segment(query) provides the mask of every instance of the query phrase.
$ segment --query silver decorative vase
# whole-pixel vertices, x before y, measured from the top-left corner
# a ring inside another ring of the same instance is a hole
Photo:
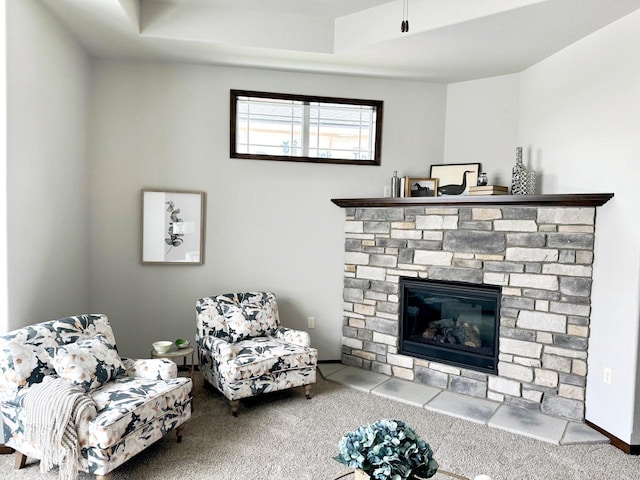
[[[537,190],[538,178],[536,173],[534,170],[528,169],[527,172],[526,182],[526,186],[525,190],[527,195],[533,195],[537,194]]]
[[[535,194],[537,181],[536,172],[529,170],[524,166],[522,156],[522,147],[517,147],[516,152],[516,163],[512,169],[511,190],[511,195],[531,195]]]
[[[391,183],[391,195],[393,198],[397,198],[401,196],[400,182],[400,178],[397,175],[397,171],[394,171],[393,178],[392,176]]]

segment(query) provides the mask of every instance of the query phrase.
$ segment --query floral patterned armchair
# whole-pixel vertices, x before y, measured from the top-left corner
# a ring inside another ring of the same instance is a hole
[[[0,404],[3,427],[4,444],[16,450],[16,468],[23,468],[27,456],[42,458],[42,450],[26,441],[24,433],[25,410],[22,403],[30,386],[42,382],[45,376],[57,375],[84,389],[95,403],[95,408],[90,408],[87,415],[76,422],[77,435],[80,448],[79,466],[81,470],[95,475],[99,479],[111,478],[111,471],[168,433],[175,430],[180,441],[183,424],[191,417],[192,383],[189,378],[177,378],[177,367],[172,361],[164,359],[133,360],[119,357],[115,348],[115,339],[106,315],[81,315],[37,324],[18,329],[0,337]]]
[[[280,326],[276,298],[272,292],[242,292],[203,298],[197,301],[196,308],[197,331],[196,336],[200,367],[206,382],[215,387],[230,401],[232,414],[236,417],[240,399],[299,386],[304,386],[306,396],[310,399],[310,387],[316,380],[317,349],[311,348],[309,333]]]

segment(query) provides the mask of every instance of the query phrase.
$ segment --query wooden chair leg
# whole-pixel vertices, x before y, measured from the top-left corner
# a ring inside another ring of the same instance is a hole
[[[231,412],[234,417],[237,417],[238,415],[238,410],[240,402],[239,400],[233,400],[231,401],[230,402]]]
[[[14,469],[20,469],[24,467],[26,463],[27,457],[27,456],[21,453],[16,450],[15,455],[14,465]]]
[[[184,424],[182,424],[176,428],[177,443],[179,443],[182,441],[183,433],[182,433],[184,429]]]
[[[11,454],[15,452],[15,451],[13,448],[2,445],[4,444],[0,445],[0,454]]]
[[[104,475],[96,475],[96,480],[110,480],[112,477],[112,473],[110,472]]]
[[[306,384],[308,385],[304,385],[304,387],[305,395],[307,399],[311,399],[311,384]]]

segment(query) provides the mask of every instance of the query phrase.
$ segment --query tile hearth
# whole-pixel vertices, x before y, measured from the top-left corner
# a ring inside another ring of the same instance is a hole
[[[318,368],[325,379],[362,391],[412,405],[439,413],[459,418],[557,445],[609,443],[609,439],[582,423],[567,420],[524,408],[507,405],[502,403],[461,394],[388,376],[368,370],[332,363],[318,365]]]

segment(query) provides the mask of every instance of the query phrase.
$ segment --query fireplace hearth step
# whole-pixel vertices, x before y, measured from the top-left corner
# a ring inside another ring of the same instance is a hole
[[[581,444],[607,444],[610,440],[585,424],[543,414],[539,412],[460,394],[428,386],[355,367],[333,364],[318,364],[318,369],[324,378],[367,393],[373,394],[432,411],[437,414],[444,414],[464,420],[487,425],[487,426],[558,445]],[[493,413],[488,414],[492,403],[497,403]],[[482,416],[488,418],[483,421]]]
[[[442,391],[437,397],[428,402],[425,406],[425,409],[452,416],[476,423],[482,424],[486,424],[501,404],[495,401],[468,396],[448,391]]]
[[[438,388],[395,378],[389,378],[389,379],[373,389],[370,393],[394,400],[402,398],[404,403],[410,404],[422,408],[425,404],[431,400],[437,395],[441,394],[442,391]]]
[[[489,426],[514,433],[520,433],[523,426],[526,426],[526,436],[547,442],[559,444],[569,421],[562,419],[542,414],[538,412],[508,405],[503,405],[495,414],[488,423]]]
[[[560,443],[564,445],[579,444],[585,444],[592,443],[596,444],[603,443],[609,443],[608,440],[603,441],[604,436],[602,434],[585,424],[574,422],[569,422],[566,429],[563,437]]]
[[[347,386],[354,389],[369,393],[375,388],[390,379],[389,377],[383,374],[370,371],[353,367],[346,367],[326,376],[324,374],[321,367],[318,367],[325,378],[329,378],[333,381]]]

